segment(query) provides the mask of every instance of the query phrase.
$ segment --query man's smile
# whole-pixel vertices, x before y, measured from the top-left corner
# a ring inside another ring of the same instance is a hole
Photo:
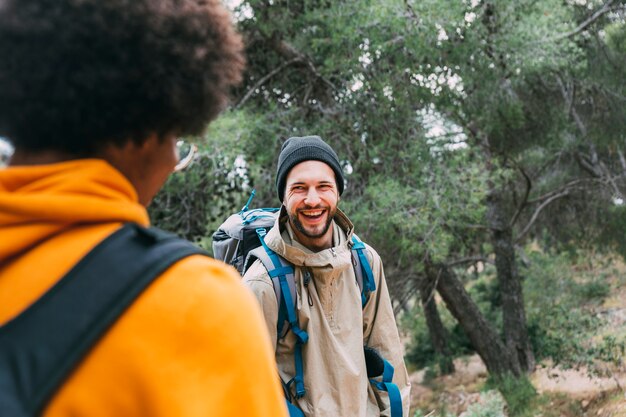
[[[308,223],[316,223],[322,219],[327,210],[327,209],[318,208],[314,209],[302,209],[297,211],[304,219]]]

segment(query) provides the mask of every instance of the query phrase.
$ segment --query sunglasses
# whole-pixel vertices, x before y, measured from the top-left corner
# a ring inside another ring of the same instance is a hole
[[[179,172],[187,168],[193,161],[197,153],[198,149],[196,145],[183,140],[179,140],[176,144],[176,148],[178,157],[178,162],[174,168],[174,172]]]

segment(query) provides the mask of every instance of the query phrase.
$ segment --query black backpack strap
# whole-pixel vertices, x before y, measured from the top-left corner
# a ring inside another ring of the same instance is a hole
[[[42,412],[52,395],[91,348],[152,281],[178,260],[194,254],[207,254],[203,250],[171,234],[153,228],[149,229],[128,223],[104,240],[75,265],[72,270],[39,299],[22,313],[0,328],[0,415],[17,417],[37,415]]]

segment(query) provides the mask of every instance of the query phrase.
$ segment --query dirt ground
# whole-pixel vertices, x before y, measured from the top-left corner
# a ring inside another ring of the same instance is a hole
[[[566,370],[555,368],[548,363],[537,367],[531,378],[531,382],[543,400],[535,417],[626,417],[626,367],[614,371],[611,377],[590,377],[586,369]],[[420,409],[424,416],[432,412],[433,417],[448,415],[459,416],[472,404],[478,402],[487,378],[486,369],[478,355],[454,360],[456,372],[452,375],[432,378],[424,370],[413,373],[410,377],[412,384],[412,410],[410,416],[413,417],[414,410]],[[593,313],[605,319],[606,326],[598,330],[597,338],[603,335],[623,336],[626,332],[626,263],[616,260],[611,263],[616,272],[611,281],[612,290],[609,296],[601,304],[593,307]]]
[[[550,411],[539,414],[535,417],[626,417],[626,396],[622,388],[626,388],[626,372],[621,373],[612,378],[589,377],[585,369],[573,370],[561,370],[545,366],[537,369],[531,377],[531,381],[539,394],[544,394],[547,403],[540,408]],[[411,374],[412,390],[412,410],[420,409],[424,416],[431,412],[436,416],[448,413],[457,416],[463,413],[472,404],[478,402],[487,376],[486,369],[477,354],[467,358],[455,360],[456,372],[452,375],[430,379],[424,370]]]

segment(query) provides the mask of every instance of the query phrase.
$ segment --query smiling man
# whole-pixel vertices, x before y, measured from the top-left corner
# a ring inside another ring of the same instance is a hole
[[[0,169],[0,417],[40,416],[141,417],[283,417],[287,412],[276,372],[270,343],[260,309],[235,270],[194,250],[173,260],[167,242],[177,242],[175,249],[192,246],[149,228],[147,205],[181,161],[176,145],[180,136],[200,135],[226,105],[230,88],[240,81],[244,63],[242,40],[221,0],[0,0],[0,134],[16,148],[7,168]]]
[[[393,379],[401,394],[402,414],[408,416],[410,387],[402,355],[402,349],[380,258],[374,249],[366,245],[363,251],[373,275],[375,287],[362,298],[362,284],[357,281],[357,270],[360,266],[355,259],[352,223],[337,206],[345,186],[341,167],[335,151],[318,136],[289,138],[284,144],[279,157],[276,181],[277,190],[282,206],[275,225],[264,238],[266,246],[294,267],[295,297],[295,311],[299,328],[294,331],[278,331],[282,324],[282,310],[269,273],[261,261],[256,261],[245,274],[243,282],[251,288],[261,303],[268,328],[275,344],[276,358],[287,398],[306,416],[392,416],[389,396],[369,383],[364,347],[373,348],[395,368]],[[308,341],[299,339],[300,329],[308,335]]]

